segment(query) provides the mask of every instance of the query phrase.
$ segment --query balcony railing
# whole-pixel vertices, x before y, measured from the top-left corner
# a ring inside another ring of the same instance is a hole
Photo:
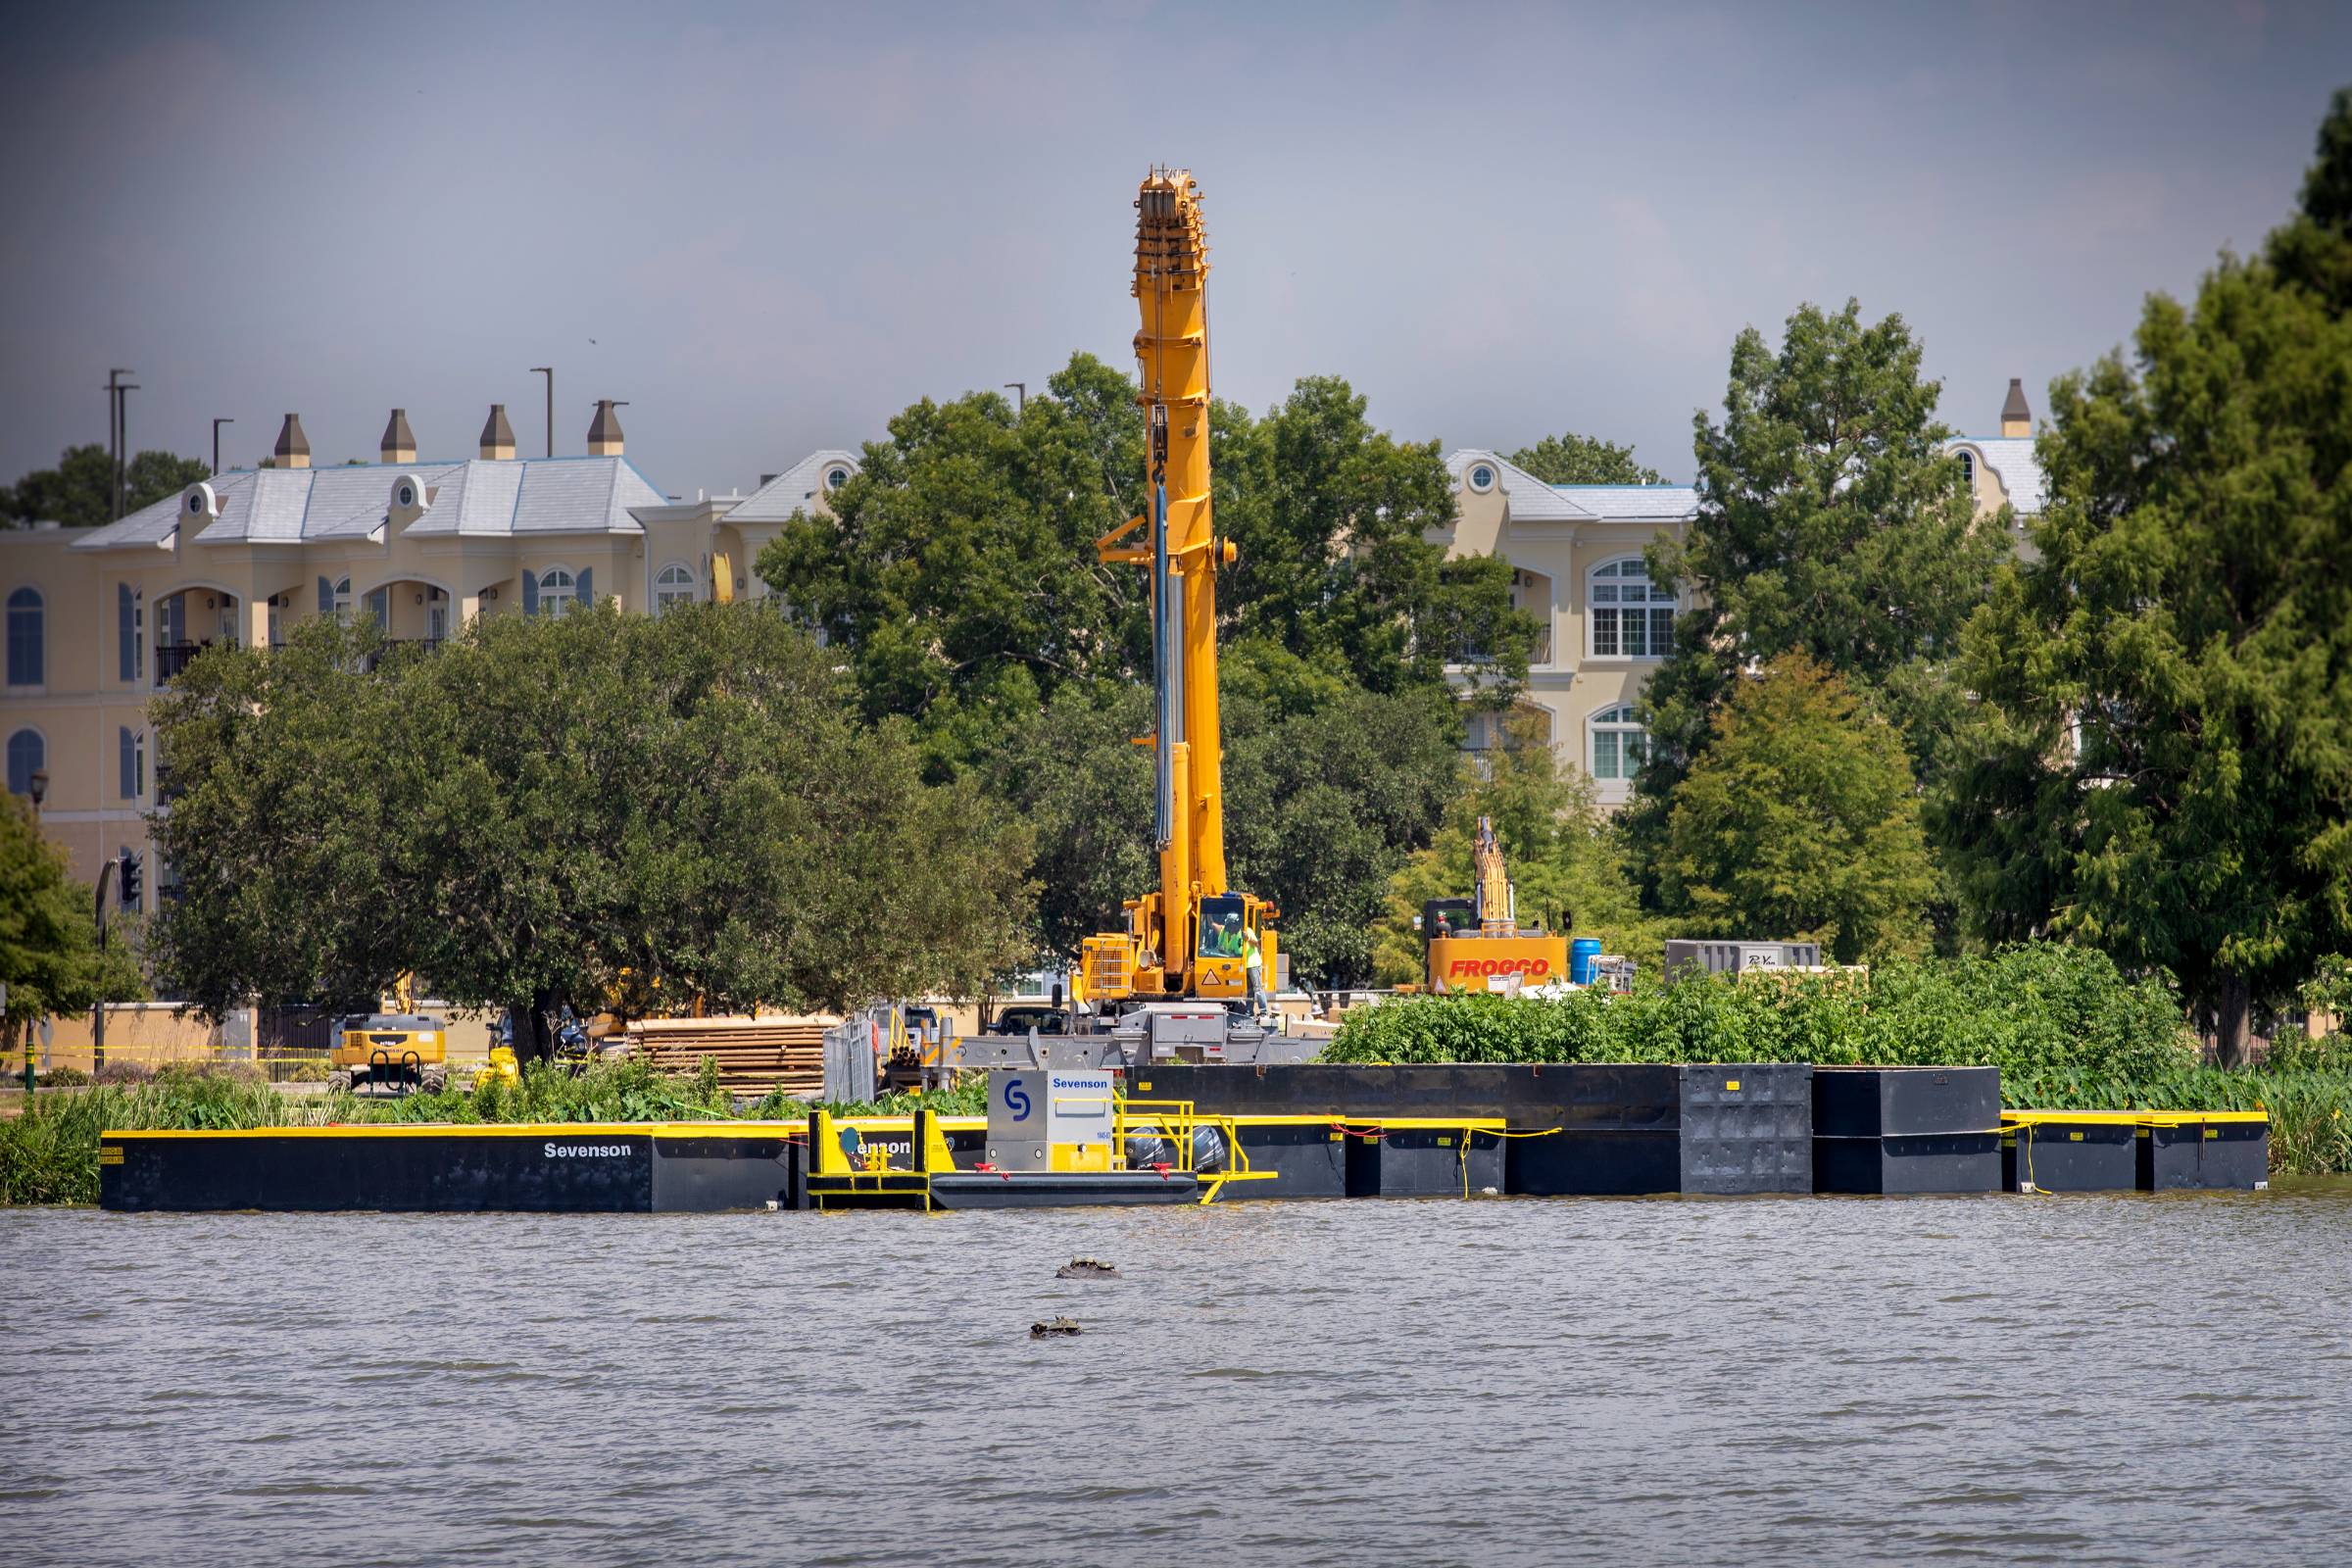
[[[362,665],[364,671],[373,673],[385,661],[397,659],[411,652],[428,653],[440,647],[443,639],[428,637],[406,639],[387,639],[374,651],[364,658]]]
[[[156,650],[156,682],[160,685],[168,682],[182,672],[193,660],[210,643],[175,643],[159,645]]]

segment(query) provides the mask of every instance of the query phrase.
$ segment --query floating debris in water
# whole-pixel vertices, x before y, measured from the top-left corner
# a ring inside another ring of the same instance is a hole
[[[1056,1270],[1056,1277],[1060,1279],[1116,1279],[1122,1277],[1114,1264],[1102,1260],[1082,1257],[1073,1259]]]
[[[1057,1316],[1050,1320],[1033,1323],[1030,1332],[1032,1339],[1077,1335],[1084,1331],[1078,1322],[1064,1316]]]

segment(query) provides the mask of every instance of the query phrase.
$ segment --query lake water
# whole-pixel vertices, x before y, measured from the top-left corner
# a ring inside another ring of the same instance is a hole
[[[0,1209],[0,1559],[20,1563],[1050,1563],[1995,1562],[2313,1562],[2352,1557],[2352,1184],[2335,1180],[2242,1196],[1936,1200],[1362,1201],[995,1214],[670,1217],[133,1215]],[[1076,1254],[1117,1262],[1120,1282],[1058,1283],[1053,1270]],[[1061,1312],[1086,1325],[1082,1337],[1033,1342],[1030,1322]]]

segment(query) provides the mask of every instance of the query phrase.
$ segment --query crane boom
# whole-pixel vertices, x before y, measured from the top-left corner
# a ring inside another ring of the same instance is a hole
[[[1189,172],[1153,169],[1139,187],[1133,294],[1138,303],[1138,400],[1145,413],[1149,512],[1098,542],[1101,560],[1150,565],[1152,576],[1155,718],[1155,838],[1159,863],[1159,889],[1127,903],[1128,929],[1088,939],[1081,970],[1083,989],[1095,998],[1242,996],[1246,943],[1256,937],[1267,974],[1273,973],[1272,907],[1229,888],[1223,834],[1216,634],[1217,569],[1237,559],[1234,547],[1214,534],[1210,483],[1209,425],[1210,399],[1205,282],[1208,265],[1199,190]],[[1149,545],[1123,542],[1141,530]]]

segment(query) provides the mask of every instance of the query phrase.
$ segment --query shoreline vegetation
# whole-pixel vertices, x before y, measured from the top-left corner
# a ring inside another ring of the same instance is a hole
[[[381,1098],[338,1093],[289,1095],[236,1065],[163,1068],[145,1082],[40,1090],[13,1119],[0,1120],[0,1205],[94,1204],[99,1200],[98,1138],[106,1130],[244,1130],[339,1125],[440,1124],[459,1126],[535,1122],[651,1122],[729,1119],[791,1122],[806,1116],[814,1104],[777,1093],[744,1103],[731,1099],[708,1065],[700,1075],[662,1075],[640,1061],[593,1064],[577,1074],[544,1063],[533,1063],[515,1085],[491,1080],[475,1087]],[[944,1092],[887,1095],[874,1102],[828,1104],[834,1114],[906,1114],[920,1104],[950,1115],[983,1111],[986,1087],[976,1079]]]
[[[2296,1176],[2352,1172],[2352,1040],[2280,1038],[2262,1068],[2206,1066],[2175,992],[2162,977],[2128,977],[2098,949],[2045,943],[2011,946],[1987,956],[1890,961],[1868,971],[1694,977],[1668,986],[1645,974],[1627,997],[1581,991],[1561,1000],[1466,996],[1401,998],[1349,1015],[1320,1059],[1330,1062],[1811,1062],[1822,1065],[1990,1065],[2000,1068],[2003,1104],[2011,1108],[2268,1110],[2273,1171]]]
[[[2288,1176],[2352,1173],[2352,1040],[2280,1038],[2263,1068],[2208,1067],[2165,978],[2126,976],[2097,949],[2028,943],[1978,958],[1902,960],[1862,971],[1687,978],[1670,987],[1645,974],[1625,997],[1586,990],[1558,1000],[1479,996],[1400,997],[1349,1014],[1320,1059],[1333,1064],[1806,1061],[1827,1065],[1996,1065],[2006,1106],[2056,1109],[2268,1110],[2273,1172]],[[662,1076],[643,1062],[619,1061],[573,1072],[535,1062],[519,1081],[394,1098],[281,1093],[248,1067],[165,1068],[145,1082],[42,1090],[0,1127],[0,1204],[95,1203],[98,1194],[97,1137],[108,1128],[242,1130],[277,1126],[406,1123],[640,1122],[729,1118],[791,1121],[812,1106],[779,1093],[738,1104],[708,1066],[700,1075]],[[842,1115],[906,1113],[920,1103],[950,1114],[984,1110],[985,1087],[976,1077],[950,1091],[827,1107]]]

